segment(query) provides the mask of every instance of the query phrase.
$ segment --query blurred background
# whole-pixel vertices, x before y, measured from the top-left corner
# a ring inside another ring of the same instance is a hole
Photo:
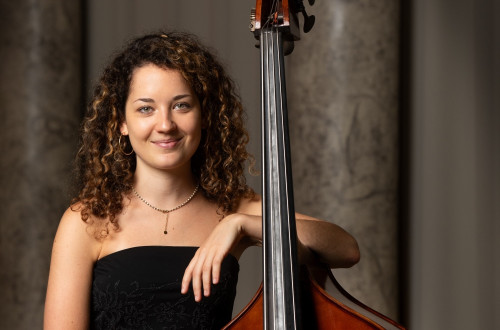
[[[500,202],[498,169],[500,165],[499,65],[500,51],[500,2],[493,0],[430,1],[364,0],[318,0],[314,6],[305,5],[308,13],[316,16],[316,26],[296,43],[294,52],[286,59],[287,84],[296,210],[339,224],[357,238],[363,255],[359,264],[350,269],[334,270],[338,280],[354,297],[412,329],[500,329]],[[0,166],[0,329],[42,329],[43,311],[52,242],[60,217],[70,202],[72,162],[76,151],[79,125],[92,87],[114,52],[132,37],[148,32],[173,29],[192,32],[214,49],[238,85],[247,114],[247,126],[251,135],[250,149],[260,165],[260,83],[259,52],[248,28],[250,10],[256,3],[248,0],[180,0],[44,0],[0,1]],[[235,313],[247,303],[261,282],[260,248],[252,248],[242,256]],[[260,192],[260,177],[248,176],[248,183]]]

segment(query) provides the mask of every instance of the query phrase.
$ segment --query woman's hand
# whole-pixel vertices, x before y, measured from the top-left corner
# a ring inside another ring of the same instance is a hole
[[[260,199],[255,202],[247,203],[245,207],[241,207],[238,211],[243,213],[236,213],[228,216],[221,221],[198,250],[186,269],[183,279],[181,291],[183,294],[187,293],[191,281],[196,301],[202,301],[202,290],[204,296],[210,295],[210,283],[217,284],[219,281],[220,271],[222,260],[230,253],[237,257],[250,245],[262,245],[262,221]],[[320,262],[327,265],[331,268],[350,267],[357,263],[360,257],[357,242],[352,236],[340,227],[334,224],[297,213],[296,216],[298,253],[299,263],[309,265],[314,265]]]
[[[220,277],[220,271],[222,262],[227,255],[231,253],[238,257],[247,246],[252,245],[253,240],[249,238],[247,227],[256,227],[254,231],[257,235],[261,230],[261,217],[235,213],[227,216],[219,222],[205,242],[198,249],[193,258],[187,267],[182,282],[181,293],[185,295],[188,291],[190,283],[192,283],[195,301],[200,302],[203,296],[209,296],[211,284],[218,284]],[[253,225],[248,226],[251,222]]]

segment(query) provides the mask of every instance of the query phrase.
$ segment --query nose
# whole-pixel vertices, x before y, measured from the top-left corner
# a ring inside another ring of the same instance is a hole
[[[173,118],[171,111],[167,110],[161,110],[159,114],[159,118],[157,126],[157,130],[160,132],[169,132],[175,130],[177,126]]]

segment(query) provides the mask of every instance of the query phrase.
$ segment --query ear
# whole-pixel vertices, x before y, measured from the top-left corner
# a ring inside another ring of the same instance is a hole
[[[120,131],[122,135],[128,135],[128,127],[125,121],[120,125]]]

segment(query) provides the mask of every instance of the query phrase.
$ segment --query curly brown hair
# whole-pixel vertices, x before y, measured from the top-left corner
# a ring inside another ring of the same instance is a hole
[[[97,218],[113,225],[114,229],[118,229],[117,215],[123,210],[123,196],[131,192],[136,164],[135,154],[126,154],[132,148],[127,138],[121,140],[120,125],[125,119],[125,106],[134,69],[149,64],[165,68],[178,70],[194,90],[201,104],[203,125],[201,142],[191,162],[193,175],[198,180],[201,190],[208,199],[216,203],[223,214],[233,212],[241,199],[254,196],[254,192],[246,183],[244,172],[245,161],[250,160],[253,167],[253,157],[245,150],[249,139],[243,123],[243,108],[233,82],[212,52],[193,35],[179,32],[170,32],[146,35],[130,41],[126,46],[105,69],[95,89],[82,126],[81,143],[76,160],[76,168],[79,193],[72,202],[78,204],[83,220],[89,223],[91,218]],[[99,234],[104,237],[109,233],[107,228]]]

